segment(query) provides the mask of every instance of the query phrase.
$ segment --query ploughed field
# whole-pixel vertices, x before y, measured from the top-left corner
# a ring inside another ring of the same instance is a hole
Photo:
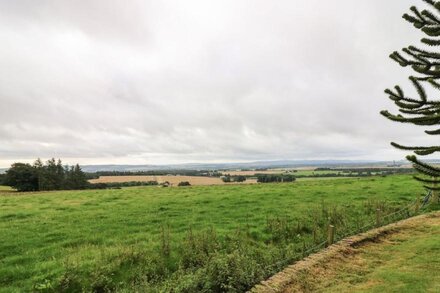
[[[303,250],[325,239],[328,223],[336,225],[336,233],[341,235],[374,220],[378,206],[386,213],[399,209],[424,193],[423,188],[408,175],[395,176],[305,181],[277,184],[198,186],[177,188],[141,187],[105,190],[63,191],[20,194],[8,191],[0,191],[0,292],[46,291],[145,292],[167,291],[180,292],[201,292],[244,291],[278,271]]]

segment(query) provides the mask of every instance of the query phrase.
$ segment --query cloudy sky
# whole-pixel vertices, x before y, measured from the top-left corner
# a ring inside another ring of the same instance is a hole
[[[104,0],[65,1],[61,0],[0,0],[0,147],[0,167],[5,167],[15,161],[31,161],[36,158],[60,157],[69,163],[95,164],[101,163],[148,164],[192,162],[213,162],[288,159],[402,159],[406,153],[390,148],[390,140],[406,143],[426,141],[423,129],[389,122],[378,114],[381,109],[396,110],[383,93],[385,88],[399,83],[408,86],[406,78],[411,72],[402,69],[388,58],[390,52],[418,42],[420,34],[400,17],[412,5],[423,1],[283,0],[276,1],[258,0],[145,0],[114,1]]]

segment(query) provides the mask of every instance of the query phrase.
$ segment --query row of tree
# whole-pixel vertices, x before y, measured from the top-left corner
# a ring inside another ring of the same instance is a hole
[[[228,174],[222,177],[221,176],[222,181],[226,183],[239,182],[245,182],[247,178],[246,177],[246,176],[239,175],[235,176],[232,176]]]
[[[293,182],[296,180],[295,176],[286,174],[257,174],[257,182],[262,183],[269,183],[288,182]]]
[[[44,163],[39,159],[36,160],[33,165],[25,163],[13,163],[4,176],[4,184],[12,187],[20,191],[37,191],[60,190],[75,190],[88,188],[88,182],[85,174],[77,163],[75,166],[63,165],[61,160],[57,161],[53,158]]]

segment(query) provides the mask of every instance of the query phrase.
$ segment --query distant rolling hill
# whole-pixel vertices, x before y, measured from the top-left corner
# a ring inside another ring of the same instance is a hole
[[[312,167],[320,167],[335,168],[339,167],[343,168],[354,167],[396,167],[405,165],[407,168],[409,164],[407,161],[395,161],[397,162],[387,161],[335,160],[275,160],[273,161],[263,161],[232,163],[196,163],[176,164],[154,165],[150,164],[138,165],[118,165],[114,164],[96,165],[83,165],[81,166],[84,171],[91,173],[101,171],[129,171],[133,172],[137,171],[174,170],[219,170],[242,169],[256,169],[289,168]],[[440,160],[427,160],[427,162],[438,164],[440,164]],[[0,168],[0,174],[4,173],[8,168]]]
[[[353,167],[357,166],[370,167],[380,166],[383,167],[394,163],[393,162],[342,160],[279,160],[277,161],[262,161],[239,163],[196,163],[180,164],[158,165],[86,165],[82,166],[83,170],[87,172],[108,171],[140,171],[163,170],[213,170],[236,169],[285,168],[312,167]],[[408,163],[403,161],[396,163],[403,164]]]

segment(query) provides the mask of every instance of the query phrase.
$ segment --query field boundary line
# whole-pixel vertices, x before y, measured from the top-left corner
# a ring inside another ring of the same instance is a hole
[[[299,278],[301,273],[330,259],[337,255],[339,255],[348,249],[348,248],[355,247],[364,243],[373,241],[386,235],[397,232],[413,222],[417,222],[430,217],[440,217],[440,211],[436,211],[430,213],[424,214],[409,218],[377,228],[370,230],[366,232],[345,238],[334,244],[320,251],[294,263],[275,275],[255,286],[247,292],[254,293],[274,293],[283,292],[290,285]]]

